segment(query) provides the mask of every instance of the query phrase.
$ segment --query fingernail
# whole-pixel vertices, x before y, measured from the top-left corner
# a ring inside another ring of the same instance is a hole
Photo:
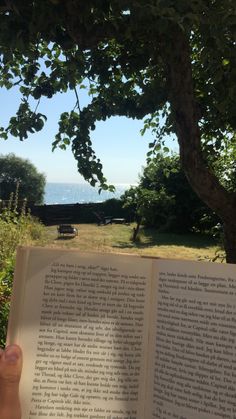
[[[13,364],[17,362],[19,358],[19,354],[18,350],[14,347],[8,347],[7,349],[6,347],[5,354],[5,358],[7,362],[8,363]]]

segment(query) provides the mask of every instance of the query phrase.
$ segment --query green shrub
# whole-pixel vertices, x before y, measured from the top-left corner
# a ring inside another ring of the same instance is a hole
[[[18,205],[18,200],[17,189],[15,196],[11,195],[7,208],[4,208],[0,214],[0,345],[3,346],[5,342],[10,303],[10,299],[12,287],[14,267],[15,263],[16,249],[18,245],[44,244],[44,227],[37,219],[33,218],[30,214],[26,214],[25,209],[25,203],[19,210]]]
[[[14,269],[14,263],[15,265],[14,257],[5,261],[5,265],[4,269],[0,273],[0,346],[4,346],[6,337],[8,318],[10,306],[10,299],[12,288],[13,277]]]

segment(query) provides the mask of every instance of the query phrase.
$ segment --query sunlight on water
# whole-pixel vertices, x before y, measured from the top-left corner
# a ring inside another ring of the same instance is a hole
[[[99,194],[97,189],[94,188],[87,184],[61,183],[47,183],[45,189],[44,204],[65,204],[80,203],[97,202],[101,202],[111,198],[118,198],[131,186],[127,184],[115,185],[116,189],[115,193],[103,191]]]

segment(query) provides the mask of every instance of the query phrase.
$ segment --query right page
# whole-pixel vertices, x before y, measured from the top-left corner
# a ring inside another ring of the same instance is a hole
[[[149,384],[147,388],[147,398],[145,418],[152,419],[203,419],[230,418],[236,418],[236,265],[224,264],[159,260],[154,262],[155,266],[153,285],[153,295],[151,319],[149,371]]]

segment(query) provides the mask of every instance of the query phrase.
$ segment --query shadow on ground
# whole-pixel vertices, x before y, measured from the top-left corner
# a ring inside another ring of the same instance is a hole
[[[149,229],[142,229],[140,233],[140,237],[139,241],[127,243],[128,242],[121,242],[118,244],[112,246],[118,248],[137,248],[141,249],[156,246],[168,246],[168,245],[189,247],[197,249],[203,248],[207,248],[215,246],[218,244],[215,239],[210,236],[201,234],[185,234],[163,233],[159,233],[156,231]]]

